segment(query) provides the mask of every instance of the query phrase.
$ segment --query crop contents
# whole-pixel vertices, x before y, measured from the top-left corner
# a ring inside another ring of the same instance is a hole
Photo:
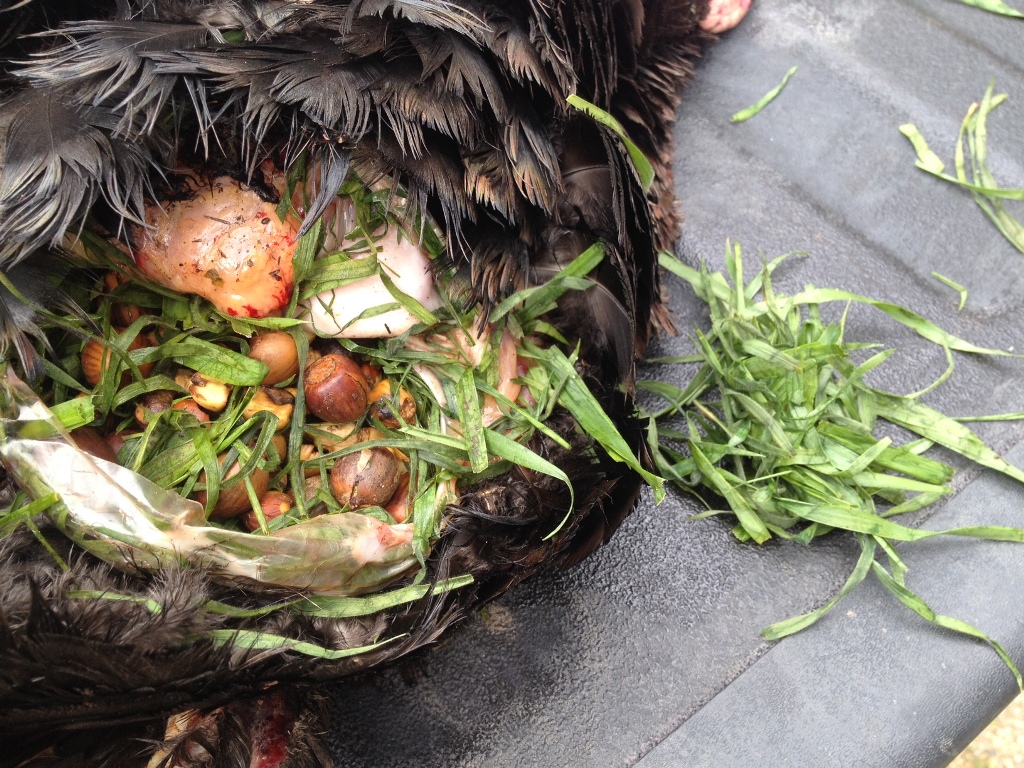
[[[68,242],[74,269],[62,285],[89,315],[46,313],[38,363],[44,370],[31,391],[9,373],[4,395],[3,452],[24,490],[0,522],[0,535],[26,524],[47,544],[32,518],[42,510],[77,544],[121,568],[146,571],[184,563],[208,569],[212,577],[315,593],[290,608],[319,615],[371,612],[424,596],[424,563],[444,525],[444,511],[469,484],[507,472],[514,465],[570,484],[564,472],[529,447],[536,434],[570,447],[544,423],[559,404],[615,459],[625,462],[657,485],[660,480],[644,470],[574,369],[574,357],[550,342],[561,337],[543,318],[562,292],[589,288],[588,274],[604,257],[599,241],[548,282],[519,292],[489,311],[460,302],[458,282],[435,263],[442,247],[430,223],[407,208],[400,189],[349,178],[325,214],[300,237],[305,201],[301,166],[286,176],[265,165],[264,185],[276,189],[281,203],[267,202],[251,188],[226,177],[183,174],[181,195],[147,209],[146,226],[136,225],[125,242],[95,225]],[[458,575],[429,587],[443,591],[469,583],[472,578]],[[231,637],[263,648],[274,639]],[[412,583],[383,594],[382,589],[404,577]],[[84,590],[79,597],[118,599]]]

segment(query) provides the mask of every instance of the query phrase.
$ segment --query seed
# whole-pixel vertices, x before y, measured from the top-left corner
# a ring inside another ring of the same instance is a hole
[[[280,491],[269,491],[260,500],[261,508],[264,518],[268,522],[280,516],[291,509],[294,505],[294,501],[290,495]],[[259,521],[254,511],[250,510],[243,517],[243,524],[250,531],[255,531],[259,529]]]
[[[400,477],[398,485],[390,500],[383,505],[388,514],[399,524],[403,523],[408,519],[409,505],[409,472],[403,472]]]
[[[323,421],[336,423],[355,421],[362,417],[366,410],[367,404],[368,386],[358,364],[350,358],[339,354],[327,354],[306,368],[305,375],[304,393],[308,410]]]
[[[294,409],[295,397],[292,390],[280,388],[260,386],[250,402],[243,411],[243,418],[248,419],[263,411],[270,412],[278,418],[277,431],[281,431],[289,425]]]
[[[183,411],[192,415],[201,423],[207,423],[211,420],[209,414],[204,411],[194,399],[190,398],[184,398],[172,404],[172,409]]]
[[[84,426],[73,430],[69,433],[77,447],[81,450],[97,458],[117,464],[117,456],[107,439],[103,437],[95,427]]]
[[[159,414],[172,408],[173,393],[167,390],[158,390],[144,394],[136,406],[134,415],[139,426],[144,428]]]
[[[376,447],[364,449],[358,452],[344,456],[335,463],[330,475],[330,490],[340,504],[356,509],[384,504],[392,497],[398,487],[400,471],[399,463],[392,453],[385,448]]]
[[[288,454],[288,439],[283,435],[276,433],[272,439],[272,445],[281,462],[285,462]]]
[[[126,442],[127,437],[134,434],[139,434],[140,430],[133,428],[128,428],[121,431],[108,434],[106,439],[112,451],[117,455],[124,446]]]
[[[215,413],[225,410],[231,391],[231,385],[197,372],[192,374],[188,381],[187,388],[192,398],[204,409]]]
[[[81,356],[82,371],[87,382],[92,386],[96,386],[112,363],[113,353],[108,349],[97,339],[91,339],[84,345]],[[136,336],[129,345],[128,350],[132,351],[145,348],[150,346],[144,337]],[[138,366],[143,377],[148,376],[153,367],[153,363],[145,363]],[[131,381],[131,372],[127,370],[122,374],[119,386],[124,387]]]
[[[399,428],[404,424],[415,423],[416,415],[416,404],[411,394],[403,387],[398,387],[397,395],[392,392],[392,384],[389,380],[385,379],[377,383],[369,394],[370,414],[387,427],[395,429]]]
[[[247,510],[251,510],[251,504],[244,482],[238,482],[227,488],[221,487],[217,502],[208,516],[212,519],[224,519],[237,516]],[[265,470],[256,467],[249,476],[257,497],[262,497],[267,491],[269,484],[269,473]],[[236,461],[228,471],[221,483],[236,475],[240,469],[240,464]],[[207,502],[207,492],[204,490],[196,492],[195,499],[205,507]],[[205,471],[200,474],[199,482],[206,483],[206,476]],[[227,454],[222,454],[218,459],[218,463],[223,464]]]
[[[377,366],[368,362],[364,362],[359,366],[370,387],[374,387],[382,380],[383,376],[381,369]]]
[[[359,442],[357,424],[352,422],[337,424],[315,424],[309,425],[310,429],[307,429],[307,435],[324,453],[329,453]]]
[[[317,501],[316,497],[323,485],[322,479],[318,471],[317,475],[310,476],[305,478],[304,487],[304,499],[307,504],[307,513],[309,517],[315,517],[329,512],[326,502]]]
[[[152,314],[151,310],[146,310],[136,305],[114,301],[110,301],[111,307],[111,319],[115,325],[127,327],[144,315]],[[103,281],[104,289],[111,295],[119,286],[128,283],[129,279],[113,271],[109,271],[104,276]]]
[[[298,352],[294,340],[290,334],[283,332],[269,332],[252,337],[250,344],[249,357],[264,363],[268,368],[268,373],[262,382],[263,386],[272,386],[280,383],[296,375],[299,370]]]

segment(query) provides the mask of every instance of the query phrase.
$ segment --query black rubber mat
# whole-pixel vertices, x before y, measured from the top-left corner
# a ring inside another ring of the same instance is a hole
[[[757,634],[765,625],[825,603],[845,579],[855,560],[856,544],[839,536],[807,548],[792,544],[743,545],[731,538],[727,520],[685,521],[698,507],[689,499],[672,494],[659,508],[647,500],[608,547],[569,573],[546,575],[513,591],[422,661],[420,682],[408,686],[395,670],[336,690],[334,757],[345,767],[434,766],[931,766],[946,764],[1017,691],[1013,678],[989,647],[937,629],[911,614],[871,581],[811,630],[770,647]],[[788,251],[807,251],[779,269],[776,287],[791,292],[808,283],[847,289],[903,304],[978,345],[1024,351],[1024,257],[1005,241],[967,194],[914,169],[914,152],[897,127],[913,121],[945,160],[950,160],[961,118],[992,80],[1012,97],[990,118],[990,165],[1005,187],[1024,184],[1024,21],[995,16],[951,0],[757,0],[748,20],[709,52],[686,96],[677,133],[677,186],[687,219],[681,257],[720,268],[727,237],[742,243],[750,263]],[[968,620],[997,638],[1024,664],[1024,546],[933,539],[902,548],[911,569],[907,580],[937,611]],[[954,379],[925,399],[953,415],[1024,410],[1024,360],[958,357]],[[899,350],[871,381],[891,391],[911,392],[929,383],[945,369],[944,353],[873,309],[852,308],[846,338],[882,342]],[[935,528],[982,523],[1024,526],[1024,486],[959,464],[956,495],[920,522]],[[1024,423],[978,424],[986,440],[1024,467]],[[780,98],[746,124],[732,125],[728,117],[775,86],[792,64],[800,68]],[[703,321],[702,311],[686,287],[670,280],[672,305],[684,330]],[[930,276],[934,270],[968,287],[967,307],[957,313],[957,294]],[[682,354],[689,342],[683,337],[662,342],[659,352]]]

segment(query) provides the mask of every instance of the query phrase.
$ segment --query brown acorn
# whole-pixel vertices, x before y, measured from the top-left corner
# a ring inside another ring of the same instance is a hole
[[[265,386],[272,386],[287,380],[298,373],[299,369],[298,353],[294,340],[290,334],[278,331],[265,333],[254,336],[250,342],[250,348],[249,357],[264,363],[268,368],[268,373],[261,383]]]
[[[201,408],[195,400],[191,398],[184,398],[172,404],[172,409],[183,411],[192,415],[201,423],[207,423],[211,420],[209,414]]]
[[[69,433],[74,442],[79,449],[97,458],[117,464],[117,455],[106,438],[96,428],[89,426],[82,426]]]
[[[324,514],[328,512],[327,504],[321,501],[316,500],[317,495],[323,485],[323,481],[318,471],[315,475],[306,477],[304,483],[304,493],[303,497],[307,505],[307,513],[309,517],[315,517]]]
[[[123,430],[116,432],[109,433],[105,438],[115,455],[119,453],[126,443],[126,437],[135,434],[139,434],[140,430],[130,427]]]
[[[333,353],[321,357],[305,370],[304,392],[307,409],[323,421],[336,423],[356,421],[366,412],[369,388],[358,363],[344,355]]]
[[[275,434],[272,440],[272,445],[281,462],[285,462],[288,454],[288,440],[283,434]]]
[[[92,387],[97,385],[113,359],[113,353],[108,349],[97,339],[91,339],[84,345],[81,355],[81,362],[83,374],[87,382]],[[146,339],[140,335],[135,337],[129,346],[129,352],[151,346]],[[146,363],[139,366],[139,370],[143,377],[148,376],[153,367],[153,363]],[[126,370],[122,375],[119,387],[125,387],[131,380],[130,371]]]
[[[399,463],[393,454],[384,447],[367,448],[340,458],[333,467],[329,478],[331,491],[340,504],[347,505],[353,509],[383,505],[392,497],[398,487],[401,471]]]
[[[261,508],[264,518],[268,522],[280,516],[291,509],[294,505],[294,501],[289,494],[278,491],[268,491],[260,500]],[[243,517],[242,521],[247,530],[252,531],[259,530],[259,521],[254,511],[250,509]]]
[[[402,472],[399,478],[398,486],[392,496],[383,506],[388,513],[399,524],[406,522],[409,514],[409,484],[410,476],[408,472]]]
[[[155,416],[171,408],[174,397],[173,392],[166,390],[157,390],[144,394],[135,407],[135,418],[138,425],[145,428]]]
[[[152,315],[152,310],[144,309],[136,305],[114,301],[110,301],[111,307],[111,319],[115,325],[127,327],[144,315]],[[109,271],[103,277],[103,287],[108,293],[112,293],[121,285],[131,281],[127,278],[114,271]]]
[[[401,427],[403,423],[414,424],[416,419],[416,404],[411,394],[403,387],[398,387],[398,394],[393,394],[391,381],[384,379],[375,385],[368,395],[370,414],[387,427],[397,429]]]
[[[217,502],[209,516],[212,519],[224,519],[237,516],[252,508],[244,482],[238,482],[227,488],[223,488],[223,482],[236,475],[240,469],[240,465],[237,460],[230,468],[223,480]],[[269,484],[269,472],[256,467],[249,476],[257,497],[261,498],[267,491]],[[205,507],[207,500],[207,494],[204,490],[196,492],[195,499]],[[206,483],[206,475],[205,471],[199,476],[199,482]],[[222,466],[227,454],[223,454],[217,459]]]
[[[360,368],[366,378],[368,385],[372,388],[376,386],[382,379],[383,375],[380,367],[368,362],[365,362],[360,365]]]

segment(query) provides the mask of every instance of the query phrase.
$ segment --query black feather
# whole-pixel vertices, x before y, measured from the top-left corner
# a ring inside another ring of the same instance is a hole
[[[12,288],[0,284],[0,359],[8,360],[12,345],[27,377],[31,382],[43,373],[43,364],[33,345],[33,340],[47,352],[52,352],[46,336],[39,327],[40,313],[58,312],[77,319],[85,329],[100,332],[94,322],[56,283],[71,267],[66,259],[56,254],[37,254],[32,260],[20,263],[9,269],[3,276]]]
[[[115,210],[127,218],[141,221],[144,191],[148,188],[148,171],[154,160],[146,145],[119,138],[113,134],[122,117],[107,108],[72,104],[48,90],[29,91],[20,94],[4,105],[5,128],[0,156],[0,263],[13,263],[40,249],[59,245],[66,231],[81,223],[86,213],[100,196]]]
[[[306,217],[298,233],[299,237],[307,233],[317,222],[337,195],[349,171],[351,163],[351,156],[349,152],[332,145],[328,145],[325,150],[318,153],[319,172],[315,188],[315,197],[307,208]]]

